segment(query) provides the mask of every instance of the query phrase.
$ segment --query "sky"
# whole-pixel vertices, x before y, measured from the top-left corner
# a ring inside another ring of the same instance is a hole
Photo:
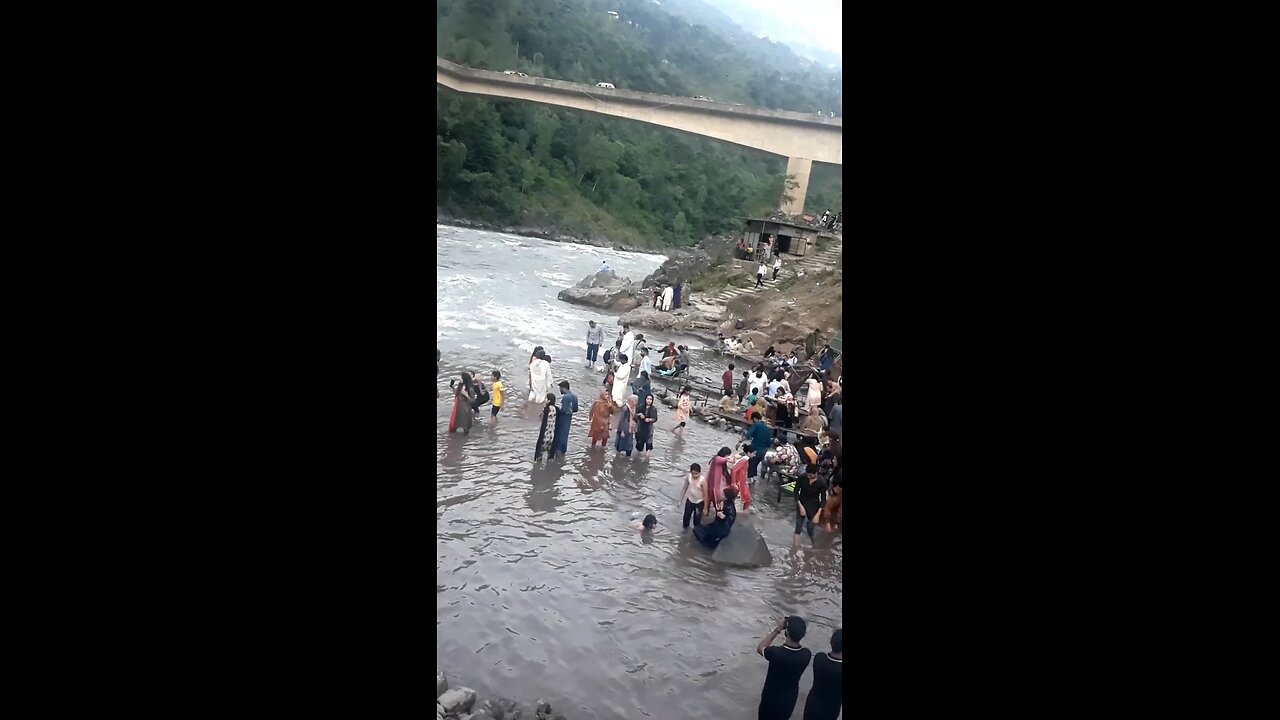
[[[736,6],[760,18],[766,18],[779,29],[777,33],[766,33],[773,39],[782,40],[803,38],[829,51],[842,56],[841,50],[842,40],[841,36],[842,10],[839,0],[759,0],[709,0],[727,11],[732,16],[736,14],[729,8]]]

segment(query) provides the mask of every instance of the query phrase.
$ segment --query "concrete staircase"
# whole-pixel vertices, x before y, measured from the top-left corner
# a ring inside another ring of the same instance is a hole
[[[743,278],[740,285],[727,288],[709,297],[708,301],[724,305],[734,298],[751,293],[772,291],[777,292],[777,287],[783,279],[795,276],[802,269],[807,275],[818,269],[838,268],[842,259],[843,240],[829,241],[818,250],[802,258],[783,254],[783,267],[776,281],[771,280],[772,272],[771,266],[765,277],[763,286],[758,289],[754,287],[756,278],[754,272],[758,264],[744,261],[737,261],[742,267]]]

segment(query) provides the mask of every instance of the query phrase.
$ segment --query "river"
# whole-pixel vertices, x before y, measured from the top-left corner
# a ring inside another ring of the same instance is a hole
[[[562,302],[555,294],[599,268],[603,258],[620,275],[639,281],[658,267],[663,257],[437,225],[437,346],[442,354],[437,385],[437,528],[436,532],[437,626],[436,667],[447,674],[451,685],[475,688],[481,699],[500,694],[526,703],[542,697],[571,720],[631,718],[728,720],[754,718],[768,664],[753,649],[782,614],[797,614],[809,623],[803,646],[828,652],[830,633],[842,623],[842,534],[818,529],[816,548],[807,539],[792,549],[792,503],[756,486],[756,507],[734,527],[754,526],[768,539],[774,564],[751,570],[720,565],[682,530],[678,493],[691,462],[705,467],[721,446],[731,445],[737,435],[692,419],[682,439],[673,435],[673,411],[660,406],[652,460],[644,461],[589,447],[587,419],[604,377],[584,367],[588,319],[604,325],[607,344],[617,335],[617,316]],[[582,408],[573,422],[567,459],[533,463],[538,421],[521,407],[528,356],[536,344],[552,354],[555,383],[568,378]],[[469,435],[446,433],[452,401],[447,383],[463,369],[475,370],[488,382],[491,369],[501,370],[512,400],[491,431],[487,405]],[[718,377],[725,368],[697,339],[640,330],[650,340],[684,342],[694,351],[696,376]],[[648,539],[636,528],[649,511],[659,518],[659,529]],[[813,673],[809,666],[793,717],[800,718]]]

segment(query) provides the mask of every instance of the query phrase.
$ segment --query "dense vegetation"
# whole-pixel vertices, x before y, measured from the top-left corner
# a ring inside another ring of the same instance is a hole
[[[784,186],[785,159],[725,143],[639,123],[523,103],[476,98],[437,88],[437,208],[440,213],[495,222],[558,227],[561,231],[639,245],[685,243],[740,227],[736,217],[777,208]],[[687,96],[706,95],[723,101],[809,112],[822,108],[840,114],[839,75],[794,55],[786,48],[742,33],[733,40],[672,14],[650,0],[437,0],[438,51],[442,57],[469,66],[588,83],[608,81],[620,88]],[[806,205],[811,210],[840,207],[839,169],[815,165]]]

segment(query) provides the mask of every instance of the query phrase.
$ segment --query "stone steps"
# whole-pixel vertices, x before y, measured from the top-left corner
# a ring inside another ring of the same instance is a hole
[[[784,266],[779,278],[787,277],[788,271],[792,275],[798,270],[825,269],[834,265],[838,266],[842,258],[842,243],[826,247],[808,256],[788,262],[784,260]],[[754,276],[751,277],[752,286],[739,286],[727,288],[711,296],[711,300],[720,303],[725,303],[737,297],[747,294],[771,289],[777,291],[776,283],[767,279],[765,286],[756,290],[754,286]]]

